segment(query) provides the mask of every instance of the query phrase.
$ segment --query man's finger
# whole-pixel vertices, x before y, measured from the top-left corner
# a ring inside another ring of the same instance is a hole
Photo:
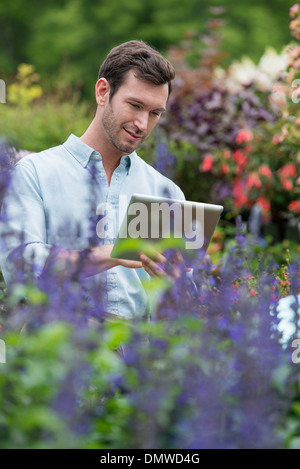
[[[166,276],[166,274],[164,270],[164,264],[165,260],[164,256],[161,255],[157,256],[159,258],[159,262],[154,261],[144,254],[141,254],[140,257],[141,260],[144,268],[148,274],[152,277],[157,276]]]

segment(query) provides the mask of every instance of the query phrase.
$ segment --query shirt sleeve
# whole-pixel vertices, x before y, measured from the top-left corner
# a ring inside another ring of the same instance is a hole
[[[38,179],[34,166],[23,162],[19,162],[12,171],[10,183],[5,195],[1,209],[0,230],[0,264],[4,279],[7,285],[25,280],[29,278],[40,276],[51,248],[47,241],[46,219],[43,201]]]

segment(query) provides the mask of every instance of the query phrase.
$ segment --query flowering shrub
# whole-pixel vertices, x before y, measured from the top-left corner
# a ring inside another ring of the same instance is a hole
[[[177,79],[169,104],[169,110],[162,121],[158,138],[165,134],[170,142],[163,153],[157,148],[153,161],[155,165],[173,177],[183,189],[188,199],[219,203],[225,206],[225,214],[234,217],[241,212],[246,219],[254,205],[260,206],[264,225],[272,223],[277,228],[269,230],[275,241],[291,238],[298,244],[299,234],[296,227],[299,215],[299,201],[300,185],[299,172],[300,164],[298,144],[299,111],[297,81],[300,66],[299,59],[300,49],[298,45],[289,45],[280,55],[268,50],[257,66],[244,60],[230,65],[224,70],[220,65],[220,45],[218,29],[222,24],[217,22],[210,39],[206,38],[206,47],[201,46],[195,37],[188,38],[181,47],[171,50],[170,56],[177,68]],[[294,37],[298,38],[299,8],[296,6],[289,11],[292,17],[291,30]],[[194,53],[193,66],[189,61],[191,49]]]
[[[187,283],[184,270],[173,286],[152,282],[152,297],[156,299],[153,316],[149,322],[105,321],[102,305],[102,292],[98,285],[87,302],[82,286],[80,270],[64,280],[52,269],[34,283],[21,281],[1,298],[1,339],[6,342],[6,364],[0,364],[0,387],[1,407],[0,444],[2,448],[92,448],[119,449],[274,448],[295,447],[300,429],[289,424],[296,415],[300,396],[296,383],[298,367],[291,361],[293,336],[280,328],[280,320],[277,310],[278,300],[287,295],[295,299],[299,293],[299,265],[287,261],[286,268],[278,268],[257,244],[253,245],[242,224],[238,218],[235,242],[218,268],[210,264],[209,258],[204,262],[195,256],[193,260],[194,278],[198,290],[191,290]],[[298,321],[297,313],[292,323],[297,335]]]
[[[59,287],[54,276],[38,286],[17,286],[5,302],[9,313],[4,322],[1,336],[6,342],[8,363],[1,365],[0,395],[2,403],[0,435],[2,448],[126,448],[157,449],[180,448],[279,448],[292,446],[299,433],[289,427],[287,418],[297,397],[294,385],[296,366],[291,361],[291,337],[284,348],[281,343],[276,306],[282,287],[269,266],[256,277],[247,267],[251,253],[245,233],[238,230],[236,245],[221,269],[215,272],[209,264],[199,263],[195,258],[195,280],[199,287],[198,295],[187,297],[182,277],[174,288],[166,290],[157,303],[156,314],[150,323],[95,322],[95,318],[101,318],[101,310],[91,312],[83,301],[79,280]],[[290,294],[298,292],[300,287],[295,280],[294,267],[289,266],[289,290]],[[25,293],[26,302],[18,303]]]

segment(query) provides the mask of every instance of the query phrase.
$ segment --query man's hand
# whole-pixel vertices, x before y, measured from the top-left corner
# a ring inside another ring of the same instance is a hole
[[[169,279],[176,279],[180,277],[183,267],[185,271],[190,270],[185,267],[181,253],[177,251],[171,259],[170,261],[163,255],[157,252],[154,259],[147,256],[143,253],[140,255],[140,259],[144,268],[148,274],[152,277],[165,277]]]
[[[143,267],[142,261],[133,261],[121,259],[115,259],[110,256],[113,246],[111,245],[104,245],[89,249],[77,250],[73,250],[58,248],[52,249],[45,266],[44,271],[45,273],[49,268],[53,268],[58,276],[62,279],[67,278],[74,273],[79,272],[87,277],[92,276],[119,265],[129,268],[137,269]]]
[[[91,254],[89,258],[90,262],[90,267],[93,268],[93,267],[100,272],[104,270],[107,270],[111,268],[119,265],[124,267],[129,268],[135,269],[143,267],[142,262],[138,261],[134,261],[118,258],[113,258],[110,256],[113,246],[114,245],[106,245],[93,248]]]

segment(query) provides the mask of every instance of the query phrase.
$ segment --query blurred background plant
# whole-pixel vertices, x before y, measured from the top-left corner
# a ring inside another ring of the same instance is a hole
[[[206,26],[210,36],[190,34],[182,44],[170,49],[170,56],[177,69],[177,78],[167,112],[156,134],[145,150],[145,158],[151,147],[153,151],[152,162],[158,169],[174,179],[182,188],[188,199],[217,203],[225,206],[224,216],[215,238],[221,248],[223,239],[231,236],[232,222],[239,213],[249,224],[250,232],[253,218],[257,219],[256,234],[265,238],[266,244],[272,248],[279,242],[278,255],[284,241],[293,252],[293,256],[299,256],[300,224],[299,220],[300,208],[299,204],[300,182],[299,175],[300,161],[298,144],[299,126],[299,109],[297,93],[299,66],[299,46],[292,42],[279,53],[267,47],[257,66],[249,57],[233,61],[226,69],[222,64],[221,40],[224,21],[219,16],[223,12],[218,9],[216,19]],[[297,6],[290,9],[292,36],[297,37],[299,11]]]
[[[292,340],[298,332],[300,298],[295,265],[289,264],[285,277],[289,283],[282,285],[281,278],[275,276],[274,264],[265,261],[254,277],[250,259],[256,255],[242,225],[237,225],[235,245],[219,270],[215,271],[208,261],[204,264],[194,259],[194,277],[199,290],[196,296],[187,295],[184,277],[179,278],[175,286],[164,290],[157,303],[151,322],[101,321],[101,308],[91,311],[84,302],[79,278],[63,283],[51,274],[36,285],[18,284],[6,300],[6,317],[2,319],[1,337],[6,341],[7,358],[0,370],[1,419],[0,432],[1,448],[73,448],[122,449],[281,448],[298,447],[299,429],[297,422],[299,395],[299,375],[296,365],[292,363]],[[277,310],[279,298],[287,294],[295,301],[294,315],[286,327],[280,330],[280,318]],[[94,300],[99,306],[102,292],[98,287]],[[289,327],[295,328],[290,334]]]
[[[266,45],[266,31],[268,31],[268,44],[278,50],[289,41],[287,9],[294,4],[293,0],[254,0],[250,3],[246,0],[242,0],[238,3],[234,0],[223,2],[219,0],[190,0],[184,4],[179,0],[150,0],[146,1],[130,0],[122,0],[122,15],[120,11],[120,2],[116,0],[104,1],[84,0],[52,0],[43,5],[37,0],[32,0],[25,9],[22,0],[13,0],[0,6],[0,41],[2,45],[0,53],[0,76],[9,84],[20,62],[33,64],[42,78],[43,88],[50,89],[64,76],[71,86],[80,86],[86,99],[93,100],[93,88],[99,66],[109,49],[121,42],[134,38],[141,38],[151,43],[160,50],[165,50],[170,46],[178,43],[187,31],[205,31],[205,23],[211,16],[210,9],[226,5],[228,21],[224,28],[223,40],[224,50],[230,54],[228,61],[239,58],[246,53],[255,61],[259,60]]]
[[[32,152],[53,146],[64,140],[66,135],[71,133],[80,134],[84,128],[88,126],[92,104],[80,100],[80,91],[69,87],[68,83],[58,80],[57,87],[46,93],[42,87],[40,78],[33,65],[23,64],[18,65],[18,71],[14,81],[7,85],[7,106],[1,107],[0,122],[1,132],[10,142],[15,144],[17,148]]]

